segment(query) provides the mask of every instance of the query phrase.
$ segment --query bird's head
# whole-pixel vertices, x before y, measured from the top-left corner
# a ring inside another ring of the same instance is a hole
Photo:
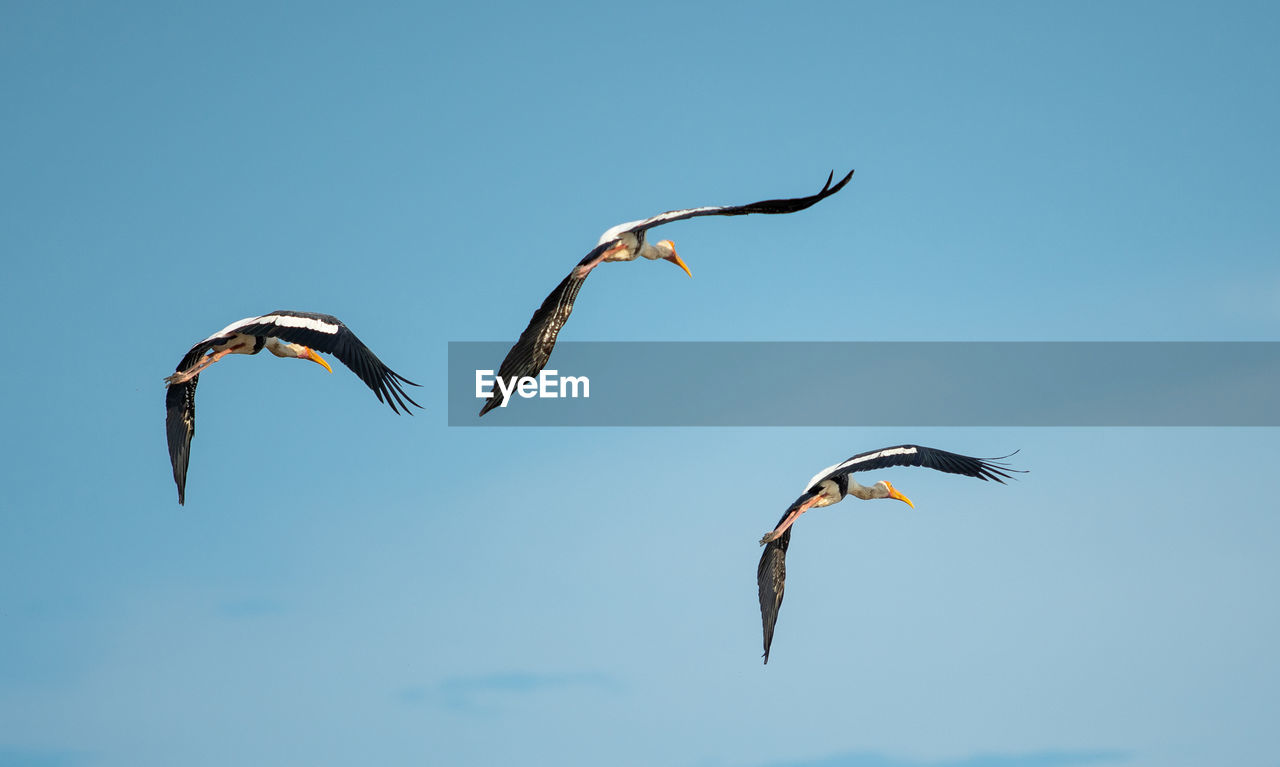
[[[907,497],[898,491],[887,481],[881,481],[876,483],[876,497],[884,499],[893,499],[901,501],[914,508],[913,502]]]
[[[309,347],[296,345],[296,356],[300,359],[308,359],[324,367],[328,372],[333,373],[332,368],[326,360]]]
[[[265,349],[277,357],[286,358],[308,359],[320,365],[332,374],[332,369],[329,364],[312,349],[300,344],[286,342],[274,337],[266,339]]]
[[[692,277],[691,271],[682,259],[677,255],[674,244],[671,240],[663,240],[656,243],[654,247],[657,252],[657,257],[669,261],[678,266],[685,271],[688,276]]]

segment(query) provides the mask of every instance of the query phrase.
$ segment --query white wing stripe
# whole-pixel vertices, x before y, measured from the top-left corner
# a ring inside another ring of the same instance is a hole
[[[606,230],[599,240],[597,246],[613,241],[625,232],[632,231],[639,228],[652,228],[668,220],[688,214],[694,214],[723,209],[729,206],[704,206],[696,208],[670,211],[645,219],[622,223]]]
[[[884,457],[915,454],[918,450],[914,447],[900,447],[878,451],[850,459],[841,463],[830,466],[818,473],[810,480],[805,489],[807,491],[813,487],[818,481],[832,473],[856,464]]]
[[[244,318],[233,323],[204,339],[201,343],[206,343],[215,339],[231,335],[240,328],[250,325],[263,324],[273,324],[280,327],[289,327],[304,328],[331,335],[337,334],[341,326],[317,319],[286,315],[273,315]]]
[[[805,492],[813,488],[813,487],[818,481],[827,476],[841,465],[837,464],[825,468],[813,476],[805,487]]]
[[[918,450],[914,447],[902,447],[883,450],[850,459],[838,465],[841,468],[863,462],[876,459],[882,457],[887,457],[897,455],[906,455],[915,454]]]
[[[206,343],[217,338],[232,334],[237,329],[251,324],[255,324],[262,318],[258,317],[249,317],[234,322],[217,332],[204,339],[201,343]]]
[[[260,318],[261,322],[274,324],[281,327],[288,327],[303,328],[332,335],[339,331],[339,325],[312,318],[284,315],[267,315]]]

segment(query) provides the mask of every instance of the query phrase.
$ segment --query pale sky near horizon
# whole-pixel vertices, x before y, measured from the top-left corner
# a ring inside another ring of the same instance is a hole
[[[727,3],[569,4],[9,3],[0,6],[0,247],[4,358],[0,580],[0,767],[143,767],[245,764],[525,764],[722,767],[999,767],[1275,765],[1278,756],[1280,520],[1271,487],[1280,434],[1268,428],[449,428],[445,412],[448,341],[513,341],[539,303],[607,227],[669,209],[812,193],[830,171],[857,170],[846,190],[801,214],[687,221],[666,228],[695,277],[662,263],[606,264],[586,284],[561,340],[1280,341],[1279,11],[1265,3]],[[261,356],[228,360],[203,377],[186,507],[178,507],[164,443],[163,380],[191,344],[232,321],[281,308],[334,313],[397,371],[422,384],[415,417],[396,417],[350,373]],[[883,473],[917,505],[853,501],[806,516],[796,527],[772,660],[761,666],[755,544],[816,470],[859,452],[907,441],[983,457],[1011,453],[1026,475],[1005,487],[913,468]],[[841,392],[832,407],[874,409],[874,393]]]

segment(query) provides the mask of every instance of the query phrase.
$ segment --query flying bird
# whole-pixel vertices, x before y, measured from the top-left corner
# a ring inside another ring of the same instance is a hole
[[[785,587],[785,558],[790,541],[792,524],[807,510],[833,505],[850,495],[860,499],[896,499],[914,508],[913,502],[885,480],[870,486],[862,486],[849,475],[856,472],[876,470],[898,466],[916,466],[1003,483],[1012,478],[1010,472],[1024,473],[1001,462],[1005,458],[981,459],[916,445],[901,445],[855,455],[843,462],[823,469],[810,480],[803,494],[792,503],[773,530],[759,541],[765,548],[760,559],[757,572],[758,589],[763,629],[764,663],[768,661],[775,626]]]
[[[401,411],[412,414],[407,405],[420,406],[405,393],[401,384],[418,385],[392,371],[340,321],[331,315],[292,311],[277,311],[266,315],[239,320],[196,344],[184,355],[174,374],[166,378],[166,426],[169,451],[180,504],[184,504],[186,476],[195,424],[194,396],[200,373],[229,354],[256,354],[264,349],[279,357],[311,360],[332,373],[332,368],[317,352],[331,353],[354,372],[397,414]]]
[[[732,216],[752,214],[785,214],[803,210],[840,191],[854,175],[851,171],[832,187],[833,171],[819,193],[799,198],[767,200],[737,206],[711,206],[668,211],[646,219],[619,224],[605,231],[595,246],[545,299],[501,364],[497,377],[513,383],[515,379],[536,376],[547,364],[558,335],[571,313],[577,295],[590,272],[603,262],[632,261],[639,257],[651,260],[666,260],[678,266],[691,277],[691,272],[669,239],[650,244],[646,238],[648,230],[667,223],[703,216]],[[493,395],[480,410],[480,416],[502,405],[506,395],[495,385]]]

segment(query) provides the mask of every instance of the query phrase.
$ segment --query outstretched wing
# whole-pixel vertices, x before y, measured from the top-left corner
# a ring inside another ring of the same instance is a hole
[[[764,663],[767,664],[776,623],[784,594],[786,573],[785,559],[791,536],[792,528],[788,528],[780,537],[767,543],[761,555],[757,570],[758,594],[762,621],[764,649]],[[782,524],[793,511],[814,497],[815,493],[807,491],[790,505],[779,520],[778,525]]]
[[[764,663],[767,664],[777,618],[784,594],[786,573],[785,559],[792,531],[788,529],[780,538],[767,544],[760,558],[757,573],[758,589],[763,631]]]
[[[579,268],[596,259],[605,246],[599,245],[586,255],[579,263],[546,298],[516,342],[508,352],[499,368],[498,377],[509,382],[514,378],[536,376],[547,364],[561,329],[568,319],[579,291],[585,281],[586,276],[579,276]],[[505,396],[496,384],[492,396],[479,411],[480,417],[503,404]]]
[[[913,466],[1003,483],[1005,479],[1011,479],[1011,473],[1026,473],[1012,468],[1002,461],[1015,453],[993,459],[976,458],[918,445],[899,445],[856,455],[843,462],[826,468],[814,476],[806,486],[806,490],[825,480],[841,475],[898,466]]]
[[[168,446],[174,479],[177,486],[180,505],[184,504],[186,478],[190,454],[190,448],[195,429],[195,412],[194,399],[199,375],[184,383],[167,386],[166,394],[166,429]],[[174,372],[182,372],[196,364],[208,349],[216,345],[222,339],[218,334],[197,344],[188,351]]]
[[[419,386],[389,369],[347,326],[335,317],[325,314],[281,310],[232,327],[235,332],[264,338],[275,337],[287,342],[305,345],[316,351],[332,354],[352,371],[384,402],[396,413],[404,412],[412,414],[408,406],[421,407],[405,393],[402,384]]]
[[[640,232],[664,224],[701,216],[732,216],[752,214],[783,214],[796,212],[809,207],[841,190],[853,176],[852,169],[841,181],[832,186],[834,172],[830,173],[827,182],[819,192],[809,196],[797,198],[764,200],[743,205],[725,206],[709,206],[687,209],[668,211],[643,220],[624,223],[614,227],[605,232],[599,242],[603,244],[614,240],[626,232]]]

